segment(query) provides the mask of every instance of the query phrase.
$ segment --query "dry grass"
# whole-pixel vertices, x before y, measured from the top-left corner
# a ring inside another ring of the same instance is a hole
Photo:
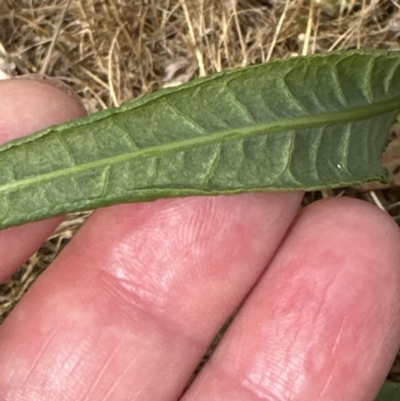
[[[389,0],[167,0],[3,0],[0,5],[0,76],[42,72],[60,78],[71,86],[81,97],[90,112],[114,106],[165,86],[179,84],[195,77],[235,67],[317,52],[354,48],[399,48],[400,24],[400,1]],[[79,227],[85,216],[79,215],[72,217],[10,281],[0,286],[0,317],[4,318],[33,280],[46,267]],[[305,204],[322,197],[346,195],[365,198],[380,205],[397,219],[400,211],[398,189],[390,188],[371,192],[362,192],[351,189],[308,194]],[[400,369],[394,368],[393,373],[399,377]]]

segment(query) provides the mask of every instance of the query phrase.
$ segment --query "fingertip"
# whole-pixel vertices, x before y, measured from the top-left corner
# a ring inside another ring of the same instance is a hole
[[[372,243],[383,245],[382,251],[387,250],[400,260],[400,248],[398,245],[400,241],[400,229],[393,219],[389,214],[370,203],[356,198],[341,197],[325,199],[314,203],[303,209],[301,213],[301,220],[306,221],[310,219],[316,224],[322,221],[325,223],[320,228],[321,230],[336,231],[343,236],[352,236],[353,240],[358,242],[362,241],[365,236]]]
[[[0,144],[18,137],[24,136],[40,130],[50,125],[58,124],[84,116],[86,112],[82,102],[77,95],[73,94],[73,91],[67,88],[65,84],[53,78],[34,76],[23,76],[23,78],[0,81]]]
[[[333,215],[336,211],[337,217],[335,214],[334,218],[341,217],[339,215],[356,217],[357,216],[365,218],[367,223],[370,219],[375,220],[375,219],[382,220],[382,223],[389,226],[398,231],[398,227],[388,213],[382,210],[376,206],[366,201],[360,199],[347,197],[343,196],[344,197],[337,197],[327,198],[311,204],[303,209],[301,213],[308,213],[311,211],[314,213],[320,213],[326,215]]]

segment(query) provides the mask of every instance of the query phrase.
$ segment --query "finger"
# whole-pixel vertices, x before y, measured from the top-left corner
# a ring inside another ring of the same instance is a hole
[[[399,345],[400,269],[399,229],[387,215],[365,202],[347,199],[335,199],[312,204],[300,217],[264,275],[242,309],[220,346],[199,377],[183,399],[184,401],[211,400],[234,400],[249,401],[262,400],[335,401],[374,400],[380,386],[391,365]]]
[[[60,89],[59,81],[48,79],[43,82],[30,79],[15,79],[13,80],[0,81],[0,143],[35,132],[50,125],[77,118],[84,115],[84,110],[80,100],[64,89]],[[32,255],[35,251],[59,224],[60,218],[29,224],[0,231],[0,283]]]
[[[36,393],[42,400],[113,400],[158,401],[176,400],[216,332],[256,281],[284,235],[299,206],[301,193],[288,194],[250,195],[162,200],[156,202],[115,206],[96,212],[50,268],[40,279],[8,318],[0,330],[0,399],[25,399]]]

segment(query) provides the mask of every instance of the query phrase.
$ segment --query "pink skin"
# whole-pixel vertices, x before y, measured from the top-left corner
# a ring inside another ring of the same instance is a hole
[[[114,206],[96,211],[51,267],[38,281],[0,328],[0,401],[91,401],[174,401],[179,399],[186,383],[218,329],[246,296],[246,302],[215,354],[183,397],[183,401],[257,401],[338,401],[373,400],[396,353],[400,333],[399,316],[400,294],[400,235],[397,226],[382,212],[367,203],[351,199],[332,199],[316,203],[297,214],[302,194],[249,194],[237,196],[161,200],[156,202]],[[82,112],[72,97],[41,82],[15,81],[0,82],[0,133],[3,141],[34,131],[43,126],[79,116]],[[2,231],[0,245],[0,277],[6,277],[39,245],[60,220],[53,220]]]

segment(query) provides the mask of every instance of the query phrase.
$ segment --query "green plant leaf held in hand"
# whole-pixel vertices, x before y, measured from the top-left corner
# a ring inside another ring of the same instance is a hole
[[[118,203],[151,200],[166,197],[201,195],[232,194],[253,191],[309,190],[358,184],[373,179],[385,180],[387,172],[380,164],[381,153],[388,143],[388,132],[400,109],[400,52],[376,51],[341,52],[277,61],[212,75],[172,89],[164,89],[120,107],[97,113],[76,121],[46,129],[31,136],[13,141],[0,148],[0,229],[73,211],[85,210]]]
[[[399,401],[400,399],[400,383],[395,383],[390,381],[386,381],[381,389],[379,394],[375,401]]]

